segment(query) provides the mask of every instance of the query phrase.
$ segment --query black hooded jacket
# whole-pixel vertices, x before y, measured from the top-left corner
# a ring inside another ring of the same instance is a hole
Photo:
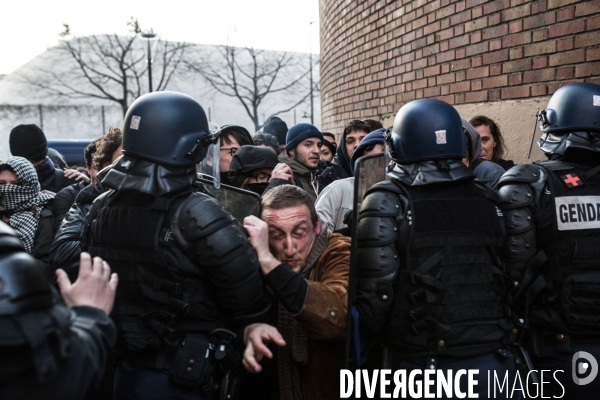
[[[325,187],[336,180],[347,178],[353,176],[350,165],[350,158],[347,152],[345,144],[346,140],[346,134],[344,134],[341,139],[336,151],[336,153],[331,163],[331,165],[321,172],[317,178],[317,192],[319,193]]]

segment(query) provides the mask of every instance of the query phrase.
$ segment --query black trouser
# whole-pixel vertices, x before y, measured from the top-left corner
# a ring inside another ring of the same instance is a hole
[[[206,400],[201,388],[189,388],[171,383],[167,372],[131,366],[126,362],[121,362],[117,368],[115,376],[115,385],[114,387],[116,400],[200,400]]]
[[[513,354],[507,349],[500,349],[495,352],[478,356],[461,358],[441,357],[420,357],[408,359],[393,363],[393,370],[406,370],[407,377],[414,369],[422,370],[431,369],[442,371],[446,374],[451,370],[454,378],[458,370],[480,370],[475,377],[477,384],[473,386],[473,392],[478,395],[478,399],[500,398],[523,399],[523,391],[519,390],[512,391],[513,385],[517,376],[517,370]],[[468,396],[468,375],[463,375],[460,379],[459,391]],[[440,399],[452,399],[458,397],[447,396],[444,390],[441,390],[441,396],[434,397]],[[437,386],[434,382],[429,392],[437,394]],[[525,382],[525,377],[522,377],[524,390]],[[456,387],[453,392],[457,394]],[[506,380],[506,384],[500,388]],[[519,383],[516,388],[520,388]]]

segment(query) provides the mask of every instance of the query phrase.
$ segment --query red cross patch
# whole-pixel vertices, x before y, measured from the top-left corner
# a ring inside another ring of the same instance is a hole
[[[583,181],[574,173],[572,173],[561,176],[561,178],[568,188],[572,188],[582,186],[584,185]]]

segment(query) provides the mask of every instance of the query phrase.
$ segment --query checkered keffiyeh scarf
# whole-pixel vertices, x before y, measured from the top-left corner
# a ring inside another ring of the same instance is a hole
[[[53,199],[52,195],[40,193],[40,186],[35,168],[29,161],[21,157],[10,157],[0,165],[9,165],[20,181],[19,185],[8,184],[6,185],[0,185],[0,212],[10,217],[9,224],[17,233],[23,244],[26,251],[31,254],[33,250],[35,235],[38,225],[40,214],[44,205]]]

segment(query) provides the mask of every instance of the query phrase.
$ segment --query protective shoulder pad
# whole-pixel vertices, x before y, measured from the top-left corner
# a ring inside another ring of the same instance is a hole
[[[531,188],[527,184],[521,183],[507,183],[499,189],[499,193],[500,205],[503,210],[525,207],[532,203],[533,199]]]
[[[184,201],[176,212],[172,222],[172,230],[177,240],[184,243],[193,241],[209,235],[230,224],[235,221],[231,215],[213,198],[203,193],[194,192]]]
[[[362,203],[359,214],[359,218],[362,218],[370,216],[385,217],[396,217],[400,212],[401,203],[398,196],[402,192],[393,192],[386,189],[382,190],[376,187],[378,184],[368,190]]]
[[[520,182],[521,183],[531,183],[535,182],[539,179],[541,174],[540,169],[538,166],[531,164],[519,164],[509,170],[503,174],[498,183],[498,187],[502,186],[503,184]]]
[[[370,188],[369,188],[365,194],[365,197],[370,193],[374,191],[387,191],[392,192],[398,194],[403,194],[402,190],[397,184],[390,180],[386,180],[379,182],[374,185]]]

